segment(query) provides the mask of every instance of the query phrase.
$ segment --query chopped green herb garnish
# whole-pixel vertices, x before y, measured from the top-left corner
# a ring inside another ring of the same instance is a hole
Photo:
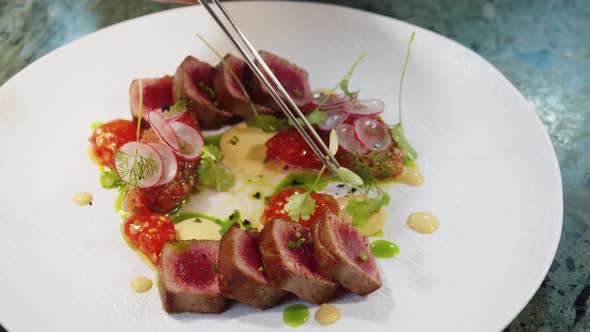
[[[258,128],[266,132],[273,132],[285,127],[288,125],[288,121],[285,119],[281,119],[275,116],[267,114],[259,114],[247,121],[248,126]]]
[[[308,244],[312,245],[314,242],[314,240],[310,238],[310,239],[307,240]]]
[[[212,264],[212,270],[213,272],[217,272],[217,264]]]
[[[230,140],[230,144],[235,145],[239,142],[239,137],[234,135],[235,136],[232,136]]]
[[[297,242],[297,243],[302,244],[303,244],[307,241],[306,240],[305,238],[300,238]]]
[[[301,244],[297,242],[291,241],[289,241],[287,245],[288,245],[288,247],[292,249],[299,248],[301,247]]]
[[[197,216],[194,220],[194,222],[198,223],[202,223],[202,219],[198,217]]]
[[[100,126],[104,124],[104,123],[100,121],[95,121],[97,122],[93,122],[90,126],[92,130],[93,128],[93,130]]]
[[[294,96],[298,98],[300,98],[302,95],[302,93],[300,89],[294,89],[293,92]]]
[[[298,232],[298,231],[294,234],[296,238],[300,238],[302,236],[300,232]]]
[[[366,261],[368,259],[368,255],[364,252],[360,252],[359,255],[360,260],[362,261]]]
[[[263,272],[264,272],[264,267],[262,266],[261,265],[258,269],[258,271]]]

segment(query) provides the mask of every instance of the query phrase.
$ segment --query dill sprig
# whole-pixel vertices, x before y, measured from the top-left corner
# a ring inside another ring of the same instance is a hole
[[[395,170],[390,160],[392,153],[390,150],[379,152],[372,152],[365,155],[353,154],[352,163],[353,167],[352,168],[363,180],[366,185],[370,186],[378,183],[380,179],[386,179],[391,177]]]
[[[128,184],[135,186],[139,186],[139,184],[144,178],[153,176],[158,170],[158,166],[151,152],[147,158],[139,154],[138,150],[136,148],[135,153],[131,154],[121,150],[118,151],[115,157],[118,167],[118,171],[121,178],[125,180]],[[131,168],[127,166],[131,164]]]

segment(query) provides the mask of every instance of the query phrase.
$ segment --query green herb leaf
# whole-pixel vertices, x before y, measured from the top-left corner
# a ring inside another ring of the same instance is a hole
[[[199,184],[205,187],[219,191],[228,191],[235,183],[235,176],[228,170],[219,163],[223,157],[219,148],[211,145],[203,146],[202,153],[202,159],[197,169],[198,178]]]
[[[230,140],[230,144],[235,145],[239,142],[239,137],[234,135],[235,136],[232,136]]]
[[[399,146],[404,152],[404,159],[411,161],[415,160],[418,156],[416,150],[414,149],[405,135],[403,128],[401,123],[397,123],[391,130],[392,138]]]
[[[310,192],[308,191],[304,193],[296,193],[290,196],[287,200],[287,202],[284,206],[283,210],[288,213],[289,217],[294,221],[297,222],[301,219],[302,220],[308,220],[315,211],[316,207],[315,200],[310,196]]]
[[[360,252],[359,255],[360,260],[362,261],[366,261],[368,259],[368,255],[364,252]]]
[[[355,61],[350,69],[344,77],[339,84],[340,88],[347,97],[352,97],[356,94],[354,93],[349,91],[348,83],[355,69],[360,62],[365,58],[366,54],[363,54]]]
[[[116,172],[107,167],[107,170],[104,170],[100,176],[99,181],[102,187],[107,189],[118,188],[122,187],[125,183],[119,176]]]
[[[275,116],[267,114],[260,114],[247,121],[248,126],[258,128],[266,132],[273,132],[285,127],[288,126],[288,121],[284,119],[281,119]]]
[[[342,179],[342,181],[350,184],[356,186],[362,186],[364,183],[362,178],[358,175],[349,169],[344,167],[340,167],[337,171],[338,176]]]
[[[376,198],[370,198],[365,196],[362,200],[358,200],[354,198],[350,199],[346,207],[347,212],[352,216],[352,223],[357,227],[362,227],[366,225],[369,219],[373,214],[377,213],[380,209],[388,204],[390,200],[390,196],[385,193],[381,193],[380,197]]]
[[[337,152],[339,147],[339,143],[337,134],[335,130],[333,128],[330,132],[329,143],[329,150],[332,155],[336,155]]]
[[[323,124],[327,119],[327,114],[323,111],[317,110],[315,110],[306,115],[306,117],[309,123],[313,125],[316,124]]]
[[[301,247],[301,244],[297,242],[292,241],[288,241],[288,242],[287,246],[292,249],[299,248]]]

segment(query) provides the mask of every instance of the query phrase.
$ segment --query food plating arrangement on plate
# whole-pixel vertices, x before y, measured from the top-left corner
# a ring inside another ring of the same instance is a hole
[[[129,92],[132,118],[93,123],[89,154],[100,167],[100,182],[103,187],[120,190],[115,210],[123,219],[121,230],[125,240],[156,272],[162,305],[167,312],[222,313],[231,299],[263,309],[277,305],[289,294],[321,306],[315,317],[321,324],[332,324],[340,317],[338,308],[328,304],[332,297],[346,290],[359,295],[368,295],[383,286],[375,258],[393,258],[400,250],[393,242],[369,239],[383,236],[382,228],[387,218],[383,209],[391,200],[382,187],[399,183],[415,186],[424,181],[416,162],[417,154],[405,136],[401,121],[401,98],[403,79],[410,55],[412,34],[400,83],[399,123],[390,127],[380,116],[387,109],[380,99],[361,98],[362,90],[350,91],[353,72],[365,56],[359,58],[333,89],[310,90],[307,71],[284,58],[266,51],[258,53],[317,130],[342,167],[334,174],[327,174],[326,168],[289,121],[283,117],[269,92],[254,76],[243,60],[231,54],[222,57],[203,37],[198,36],[220,60],[216,67],[188,55],[171,77],[132,79]],[[214,212],[204,213],[195,202],[220,193],[229,194],[227,204],[235,209],[229,216]],[[439,226],[432,213],[418,212],[408,218],[408,226],[420,233],[433,233]],[[298,304],[286,308],[283,317],[287,325],[302,325],[309,316],[307,307]],[[132,281],[132,287],[141,293],[152,285],[144,278]]]

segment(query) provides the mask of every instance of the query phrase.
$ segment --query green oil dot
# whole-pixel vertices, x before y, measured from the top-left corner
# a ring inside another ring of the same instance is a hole
[[[297,327],[304,324],[309,318],[309,309],[305,306],[300,304],[296,304],[288,307],[284,310],[283,315],[283,321],[288,325],[293,327]]]
[[[389,241],[385,240],[376,240],[370,244],[370,249],[374,256],[378,258],[390,258],[394,257],[398,254],[400,250],[397,245]]]

